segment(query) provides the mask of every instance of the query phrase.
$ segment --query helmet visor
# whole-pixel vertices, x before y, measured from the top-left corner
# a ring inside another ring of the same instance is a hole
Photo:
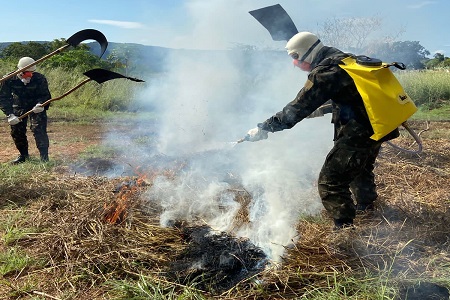
[[[290,55],[294,60],[298,60],[299,58],[299,54],[295,52],[291,53]]]

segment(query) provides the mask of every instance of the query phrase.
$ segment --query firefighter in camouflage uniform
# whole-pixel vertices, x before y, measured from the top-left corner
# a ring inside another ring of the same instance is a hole
[[[382,142],[398,137],[398,129],[391,132],[381,139],[377,141],[370,138],[374,133],[361,97],[353,80],[347,72],[339,66],[340,61],[350,55],[335,48],[324,46],[317,36],[308,32],[300,32],[291,38],[286,45],[287,52],[294,60],[294,64],[304,71],[309,72],[307,81],[294,100],[289,103],[280,111],[247,133],[246,139],[250,141],[257,141],[268,138],[268,132],[275,132],[291,128],[297,123],[308,117],[316,115],[324,115],[322,110],[324,103],[332,103],[332,120],[335,130],[334,145],[328,154],[320,172],[318,180],[318,190],[324,207],[334,219],[335,228],[351,227],[357,211],[373,210],[373,203],[377,197],[376,186],[374,180],[374,164]]]
[[[35,71],[37,66],[31,66],[24,71],[13,77],[3,82],[0,91],[0,108],[7,116],[11,131],[11,136],[20,155],[10,163],[17,164],[26,161],[29,157],[27,136],[26,134],[28,117],[30,120],[30,128],[33,134],[42,161],[48,161],[48,156],[49,140],[47,132],[47,116],[46,111],[49,107],[40,105],[51,98],[47,80],[45,76]],[[35,61],[31,58],[27,57],[22,57],[18,63],[18,69],[22,69]],[[21,120],[18,117],[31,110],[34,112]]]

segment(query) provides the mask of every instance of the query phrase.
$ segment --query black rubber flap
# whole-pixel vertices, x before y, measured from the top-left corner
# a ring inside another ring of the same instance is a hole
[[[298,33],[298,31],[294,23],[290,17],[280,4],[275,4],[277,5],[270,6],[255,10],[249,12],[252,16],[262,24],[269,32],[271,36],[274,41],[287,41],[293,36]]]

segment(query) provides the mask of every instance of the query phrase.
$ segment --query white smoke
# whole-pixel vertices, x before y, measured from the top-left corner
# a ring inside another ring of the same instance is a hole
[[[306,79],[306,75],[291,65],[289,59],[283,55],[267,58],[263,55],[246,57],[248,68],[244,70],[236,57],[244,54],[232,51],[213,53],[214,59],[205,55],[185,56],[181,62],[173,65],[164,80],[158,80],[158,84],[150,87],[150,95],[156,96],[153,102],[159,112],[159,152],[172,157],[189,158],[189,166],[176,179],[159,177],[148,192],[148,198],[162,205],[161,225],[166,225],[175,220],[201,221],[220,231],[233,231],[237,235],[249,238],[276,261],[282,256],[285,246],[296,240],[296,225],[302,215],[318,214],[322,208],[316,189],[316,179],[327,150],[331,147],[332,129],[329,118],[306,119],[291,130],[270,134],[267,140],[254,143],[246,142],[238,144],[232,142],[244,137],[246,132],[275,113],[294,97]],[[233,178],[251,195],[252,201],[249,206],[249,222],[236,229],[234,220],[240,207],[230,189],[234,189]]]
[[[332,127],[329,117],[306,119],[292,129],[269,135],[269,139],[254,143],[246,142],[235,144],[237,140],[245,136],[248,130],[255,127],[281,109],[296,96],[306,80],[306,73],[294,68],[284,50],[280,49],[280,53],[243,51],[238,50],[194,52],[178,50],[168,61],[172,62],[164,76],[150,82],[149,88],[140,98],[158,113],[157,128],[157,153],[163,153],[165,157],[182,158],[188,161],[188,165],[174,178],[162,176],[156,178],[146,197],[162,206],[161,224],[166,225],[175,220],[202,222],[220,231],[230,231],[239,236],[246,237],[266,252],[271,259],[277,260],[283,255],[284,247],[297,239],[296,226],[301,216],[318,214],[322,208],[317,192],[316,179],[325,156],[332,144]],[[203,36],[211,27],[207,20],[214,21],[214,13],[224,13],[224,7],[230,7],[230,0],[214,1],[215,11],[209,1],[190,1],[193,16],[206,5],[212,15],[207,19],[203,19],[196,28]],[[241,204],[235,199],[236,189],[242,189],[250,194],[252,200],[248,207],[249,222],[236,227],[236,220]],[[230,31],[236,28],[236,18],[231,18],[219,28],[213,28],[214,35],[231,35]],[[143,154],[147,149],[133,150],[133,144],[127,143],[127,153],[133,153],[133,158],[156,160]],[[243,8],[247,18],[248,10]]]

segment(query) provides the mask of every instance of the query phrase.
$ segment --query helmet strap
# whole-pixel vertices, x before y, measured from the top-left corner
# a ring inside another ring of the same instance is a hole
[[[301,58],[300,61],[304,61],[308,56],[321,41],[320,40],[319,38],[308,50]]]

